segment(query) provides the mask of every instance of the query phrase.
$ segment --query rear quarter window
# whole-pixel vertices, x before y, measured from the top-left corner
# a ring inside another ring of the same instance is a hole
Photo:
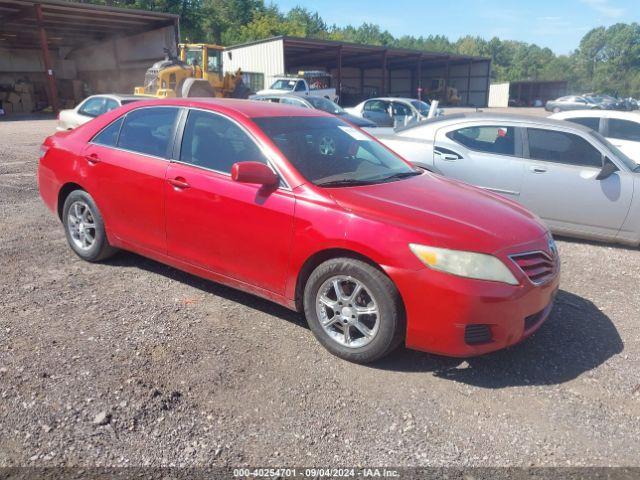
[[[114,147],[117,145],[120,129],[123,122],[123,118],[121,117],[115,121],[110,124],[101,131],[92,139],[92,143],[105,146]]]

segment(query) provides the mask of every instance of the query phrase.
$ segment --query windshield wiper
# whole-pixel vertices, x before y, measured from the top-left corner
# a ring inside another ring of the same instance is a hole
[[[418,175],[422,174],[421,173],[417,171],[413,170],[412,171],[406,172],[401,172],[393,174],[387,177],[381,179],[381,181],[386,181],[398,179],[406,178]]]
[[[316,183],[317,186],[329,187],[338,186],[348,186],[369,185],[376,182],[354,179],[348,179],[345,178],[323,182]]]

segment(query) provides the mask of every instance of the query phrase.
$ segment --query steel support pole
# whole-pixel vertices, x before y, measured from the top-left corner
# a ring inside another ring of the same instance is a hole
[[[47,35],[44,26],[44,21],[41,4],[35,4],[35,13],[39,34],[40,44],[47,82],[49,98],[49,102],[55,114],[59,112],[59,104],[57,88],[51,59],[48,47]]]

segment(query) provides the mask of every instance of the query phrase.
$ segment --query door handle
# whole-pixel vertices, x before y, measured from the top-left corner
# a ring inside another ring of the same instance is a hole
[[[96,153],[92,153],[84,156],[90,165],[94,165],[100,162],[100,160],[97,154]]]
[[[547,168],[540,166],[534,166],[529,169],[532,171],[532,172],[538,174],[545,173],[547,172]]]
[[[177,177],[175,178],[166,180],[171,184],[171,185],[178,189],[185,189],[190,187],[189,183],[182,177]]]
[[[455,153],[445,153],[441,151],[436,149],[434,152],[436,154],[443,160],[448,161],[454,161],[462,159],[463,157]]]

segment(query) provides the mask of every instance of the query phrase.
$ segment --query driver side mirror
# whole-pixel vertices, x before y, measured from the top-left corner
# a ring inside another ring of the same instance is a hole
[[[614,173],[620,169],[607,157],[605,156],[603,166],[601,170],[596,177],[596,180],[603,180],[609,177]]]
[[[247,161],[233,164],[231,172],[232,180],[237,182],[258,184],[266,186],[277,186],[279,183],[279,178],[267,164],[261,162]]]

